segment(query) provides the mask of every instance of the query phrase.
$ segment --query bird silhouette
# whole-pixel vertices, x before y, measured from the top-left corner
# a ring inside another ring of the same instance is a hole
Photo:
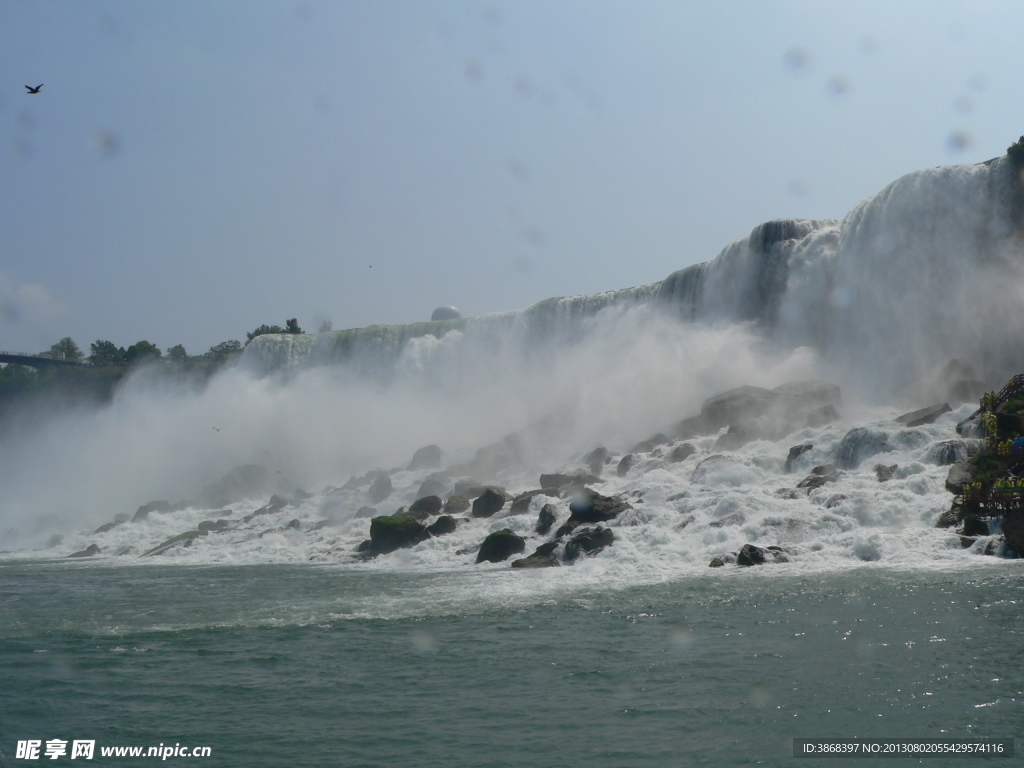
[[[34,88],[30,87],[31,86],[25,85],[28,90],[28,94],[38,94],[43,86],[43,84],[40,84]]]
[[[212,427],[213,430],[218,432],[221,431],[222,428]]]

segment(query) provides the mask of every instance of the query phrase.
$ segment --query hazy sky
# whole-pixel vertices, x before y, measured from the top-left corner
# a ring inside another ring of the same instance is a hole
[[[70,334],[87,353],[90,341],[183,343],[193,355],[262,324],[295,317],[310,331],[329,318],[336,329],[423,320],[440,304],[455,304],[467,315],[518,309],[549,296],[584,294],[647,283],[712,256],[762,221],[780,217],[836,218],[904,173],[934,165],[981,161],[1001,154],[1024,130],[1024,4],[1017,2],[531,2],[232,2],[56,2],[0,0],[0,349],[37,351]]]

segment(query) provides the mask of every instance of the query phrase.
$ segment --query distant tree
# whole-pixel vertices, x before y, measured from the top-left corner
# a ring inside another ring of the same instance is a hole
[[[102,340],[98,340],[90,345],[91,353],[88,359],[91,364],[98,366],[120,366],[125,365],[125,351],[123,348],[119,349],[110,341]]]
[[[203,356],[203,357],[216,363],[222,363],[226,362],[233,356],[238,354],[242,349],[242,343],[236,340],[229,340],[218,344],[210,348]]]
[[[157,346],[146,340],[142,340],[130,346],[124,353],[124,357],[126,364],[133,365],[148,361],[159,360],[162,356],[161,350]]]
[[[187,353],[183,345],[179,344],[167,349],[167,359],[173,362],[185,362],[189,359]]]
[[[41,356],[57,359],[79,362],[83,360],[83,354],[77,344],[69,337],[65,337],[53,345],[48,351],[41,353]]]
[[[1021,167],[1024,163],[1024,136],[1021,136],[1018,141],[1008,147],[1007,154],[1010,159],[1017,168]]]
[[[320,325],[318,333],[324,333],[332,331],[333,325],[330,320],[324,320]]]
[[[299,326],[296,318],[286,320],[285,332],[291,334],[303,334],[304,332]]]
[[[275,325],[269,325],[263,324],[256,328],[254,331],[246,333],[246,345],[258,336],[268,334],[275,334],[286,333],[285,329]]]

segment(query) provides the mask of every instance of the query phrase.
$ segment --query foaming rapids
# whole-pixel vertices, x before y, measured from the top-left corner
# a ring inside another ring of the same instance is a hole
[[[550,299],[517,313],[295,336],[263,335],[249,343],[239,365],[196,387],[150,367],[133,374],[105,407],[24,413],[5,426],[0,441],[4,495],[0,503],[0,547],[63,557],[95,544],[101,557],[124,562],[324,562],[367,568],[445,569],[467,566],[487,533],[506,528],[524,538],[531,550],[552,538],[536,532],[539,510],[549,503],[557,527],[568,519],[573,495],[545,489],[512,511],[511,496],[540,488],[540,473],[585,473],[598,493],[626,501],[630,510],[605,523],[615,532],[614,544],[573,566],[573,572],[625,583],[663,578],[733,556],[746,542],[786,551],[790,567],[813,568],[865,562],[954,563],[974,555],[933,524],[951,500],[943,485],[947,460],[971,448],[952,429],[974,406],[961,404],[932,423],[908,429],[892,420],[901,410],[928,404],[934,374],[953,357],[967,360],[985,385],[1024,369],[1016,332],[1021,310],[1020,192],[1006,158],[982,165],[933,169],[903,177],[838,221],[785,221],[764,223],[710,261],[679,271],[659,283],[584,297]],[[700,413],[705,399],[741,384],[767,388],[813,378],[841,386],[842,406],[823,418],[767,423],[760,417],[691,433],[680,422]],[[374,515],[389,515],[423,495],[470,496],[484,485],[502,486],[510,497],[490,518],[464,512],[453,531],[368,561],[355,556]],[[839,462],[854,427],[866,427],[873,441],[826,483],[796,487],[814,468]],[[261,478],[251,489],[213,493],[238,466]],[[427,467],[410,461],[416,449],[438,445],[442,456]],[[139,505],[155,498],[169,503],[126,522]],[[792,460],[788,450],[796,444],[811,446]]]

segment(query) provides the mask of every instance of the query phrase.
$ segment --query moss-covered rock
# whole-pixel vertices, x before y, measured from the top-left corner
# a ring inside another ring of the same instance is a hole
[[[162,554],[176,545],[188,546],[196,538],[203,535],[199,530],[191,530],[170,538],[143,554],[142,557]]]
[[[566,546],[564,552],[565,561],[573,562],[582,555],[595,555],[614,542],[614,534],[610,529],[599,526],[595,528],[582,530],[574,534]]]

